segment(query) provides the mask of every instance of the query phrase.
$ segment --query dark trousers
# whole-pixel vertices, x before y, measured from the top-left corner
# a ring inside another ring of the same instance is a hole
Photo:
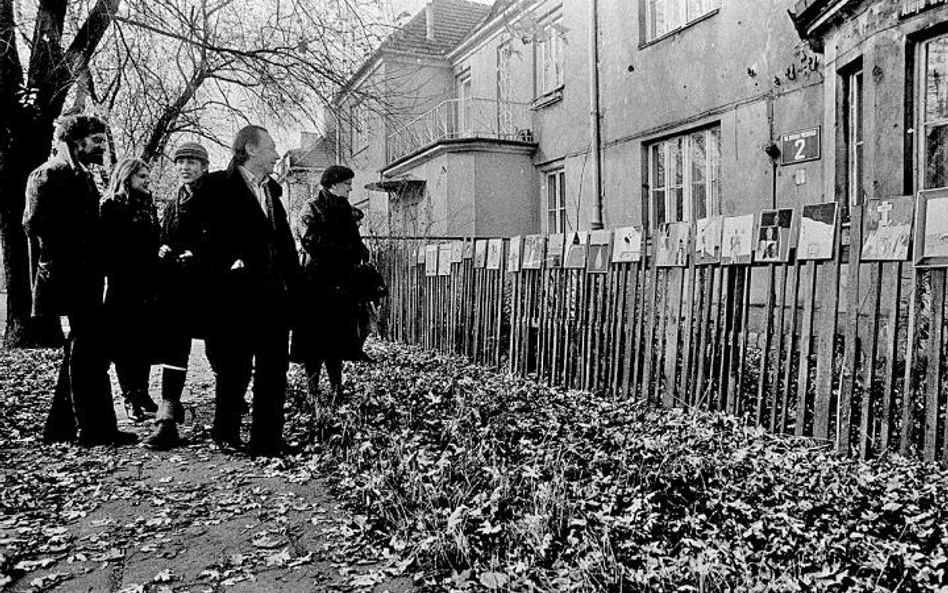
[[[69,316],[70,331],[64,346],[64,353],[51,407],[44,429],[44,439],[48,442],[74,440],[77,429],[80,440],[91,443],[106,442],[113,438],[117,430],[117,422],[113,406],[110,380],[108,374],[109,363],[100,341],[101,327],[93,313],[75,313]]]
[[[283,443],[282,433],[284,420],[283,409],[286,392],[288,361],[288,329],[274,323],[274,327],[257,329],[244,335],[236,335],[232,332],[208,336],[205,342],[207,355],[216,378],[215,401],[216,405],[213,432],[214,439],[234,444],[239,442],[241,403],[251,378],[254,384],[253,390],[252,422],[249,446],[253,450],[263,453],[277,452]]]
[[[140,393],[147,394],[149,386],[149,380],[151,364],[146,360],[138,360],[134,358],[121,358],[114,361],[116,373],[120,387],[125,397],[134,397]]]

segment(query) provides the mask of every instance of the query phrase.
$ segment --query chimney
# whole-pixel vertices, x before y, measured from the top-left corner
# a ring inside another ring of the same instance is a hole
[[[426,37],[428,41],[435,41],[435,36],[434,14],[433,5],[433,0],[429,0],[425,8],[426,18]]]

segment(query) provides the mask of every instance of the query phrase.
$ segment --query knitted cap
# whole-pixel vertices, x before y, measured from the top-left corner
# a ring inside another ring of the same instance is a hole
[[[172,160],[176,162],[180,159],[185,158],[192,158],[201,161],[206,165],[209,164],[209,158],[207,150],[200,144],[195,142],[185,142],[178,146],[175,150],[172,156]]]
[[[355,175],[352,169],[342,165],[330,165],[322,174],[320,182],[323,187],[329,188],[338,183],[353,179]]]

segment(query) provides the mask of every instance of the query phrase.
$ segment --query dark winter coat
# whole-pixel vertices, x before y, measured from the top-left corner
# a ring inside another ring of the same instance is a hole
[[[205,325],[203,321],[207,314],[207,287],[202,269],[203,214],[195,197],[200,184],[200,179],[189,186],[181,185],[173,198],[167,202],[162,212],[160,244],[168,246],[171,250],[167,257],[159,259],[159,308],[164,332],[175,338],[204,337]],[[179,256],[186,251],[191,251],[192,257],[186,260],[179,260]]]
[[[361,341],[358,334],[358,308],[360,296],[356,292],[354,283],[356,270],[360,264],[368,259],[368,251],[362,241],[352,208],[347,199],[330,193],[324,189],[303,208],[297,232],[304,253],[303,260],[304,287],[302,293],[300,316],[294,332],[293,358],[299,360],[314,359],[346,359],[356,357],[361,351]]]
[[[103,282],[99,248],[97,240],[99,233],[99,205],[100,195],[90,172],[72,161],[63,151],[32,172],[27,183],[23,224],[30,241],[33,278],[33,306],[32,313],[34,317],[70,315],[95,309],[101,304]]]
[[[210,290],[209,333],[220,335],[232,332],[254,331],[279,324],[289,327],[296,288],[299,281],[299,264],[285,209],[280,199],[282,190],[276,181],[269,179],[267,185],[272,205],[272,211],[269,220],[238,168],[233,165],[226,170],[210,173],[204,177],[194,197],[201,205],[204,228],[201,251],[202,269],[206,272]],[[243,260],[244,268],[233,271],[232,266],[236,260]]]
[[[103,201],[100,208],[103,262],[107,281],[105,304],[106,332],[111,359],[115,360],[123,357],[148,358],[156,336],[156,314],[158,255],[160,231],[155,207],[151,195],[134,192],[128,195],[107,196]]]

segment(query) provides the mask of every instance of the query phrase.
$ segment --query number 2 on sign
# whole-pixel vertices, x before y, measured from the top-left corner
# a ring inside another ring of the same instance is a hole
[[[796,148],[796,152],[794,157],[796,160],[800,160],[806,158],[804,151],[806,146],[805,140],[801,138],[794,141],[794,144]]]

